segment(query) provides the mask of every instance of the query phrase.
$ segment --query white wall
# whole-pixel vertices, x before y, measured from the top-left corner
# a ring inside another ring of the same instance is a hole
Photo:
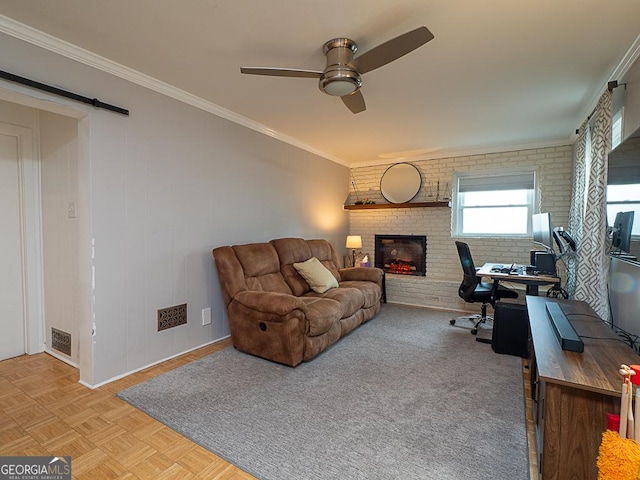
[[[624,127],[623,138],[626,138],[636,130],[640,128],[640,60],[637,60],[631,67],[620,82],[627,85],[621,86],[614,90],[614,98],[621,97],[625,108],[624,115]]]
[[[78,152],[78,220],[79,292],[85,305],[80,305],[80,380],[94,385],[227,335],[228,328],[210,249],[218,245],[262,241],[284,236],[329,239],[340,252],[347,232],[348,217],[341,207],[348,193],[349,169],[259,133],[118,78],[8,36],[0,35],[4,70],[129,109],[129,117],[79,104],[1,80],[0,88],[63,104],[88,114],[79,123]],[[189,324],[161,332],[156,332],[156,309],[187,302]],[[213,324],[203,328],[200,319],[202,308],[212,307]],[[95,336],[91,337],[92,315],[95,319]]]
[[[68,202],[76,203],[78,198],[78,119],[43,111],[38,111],[40,140],[42,217],[43,242],[45,329],[47,344],[51,350],[51,329],[54,328],[71,334],[72,339],[70,361],[76,365],[79,360],[79,346],[81,319],[81,304],[76,300],[80,298],[80,267],[78,255],[79,245],[78,218],[68,218]],[[57,355],[65,355],[57,351]]]
[[[375,234],[427,235],[427,272],[426,277],[394,275],[386,275],[388,302],[464,310],[479,310],[467,304],[458,297],[457,290],[462,278],[462,272],[458,255],[451,232],[451,209],[447,207],[429,208],[350,210],[350,234],[361,235],[363,240],[363,251],[370,253],[373,259]],[[447,187],[451,185],[454,172],[497,170],[519,166],[535,170],[538,180],[539,196],[541,200],[540,211],[551,212],[555,226],[568,227],[568,215],[571,196],[572,158],[572,146],[566,146],[427,160],[409,161],[421,171],[423,184],[414,202],[434,201],[439,181],[442,196]],[[514,262],[529,264],[529,252],[533,245],[531,238],[499,239],[461,237],[470,247],[477,268],[486,262]],[[367,196],[379,203],[385,202],[380,193],[380,179],[388,165],[353,168],[352,174],[361,196]],[[350,195],[351,203],[356,199],[353,190]],[[559,264],[559,271],[564,275],[563,265]],[[430,185],[433,197],[429,197]]]

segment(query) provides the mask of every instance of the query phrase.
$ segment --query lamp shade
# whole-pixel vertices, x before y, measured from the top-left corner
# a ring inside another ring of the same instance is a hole
[[[349,248],[353,249],[362,248],[362,241],[361,236],[357,235],[348,235],[347,238],[346,243],[346,247]]]

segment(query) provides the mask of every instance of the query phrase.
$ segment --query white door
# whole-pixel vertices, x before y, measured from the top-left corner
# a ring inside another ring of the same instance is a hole
[[[20,191],[19,158],[19,137],[5,134],[0,131],[0,311],[0,360],[20,355],[25,353],[25,319],[23,285],[23,276]]]

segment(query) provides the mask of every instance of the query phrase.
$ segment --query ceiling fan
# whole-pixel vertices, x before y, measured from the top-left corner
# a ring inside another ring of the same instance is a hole
[[[323,92],[333,96],[339,96],[347,107],[355,114],[362,112],[366,109],[364,98],[360,90],[362,84],[361,75],[383,66],[405,55],[432,40],[434,36],[426,27],[422,26],[381,44],[355,58],[353,57],[357,50],[357,45],[353,40],[346,38],[336,38],[324,43],[323,52],[326,57],[326,68],[322,71],[281,68],[259,67],[241,67],[241,73],[245,74],[290,77],[315,78],[319,79],[319,87]]]

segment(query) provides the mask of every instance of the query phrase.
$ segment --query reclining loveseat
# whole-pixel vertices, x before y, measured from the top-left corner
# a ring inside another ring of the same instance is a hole
[[[328,241],[320,239],[282,238],[268,242],[214,248],[213,253],[227,310],[231,337],[234,347],[241,351],[294,367],[300,363],[312,359],[358,326],[375,316],[381,308],[383,285],[383,271],[377,268],[363,267],[341,268],[334,249]]]

